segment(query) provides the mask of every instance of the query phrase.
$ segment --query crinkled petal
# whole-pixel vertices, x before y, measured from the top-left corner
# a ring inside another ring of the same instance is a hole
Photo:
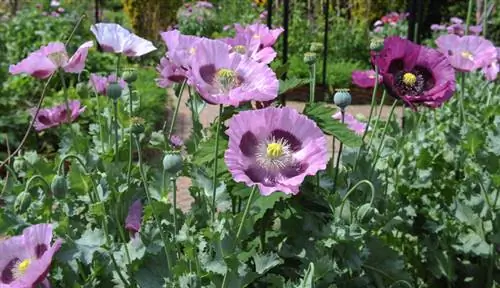
[[[68,61],[64,67],[63,67],[66,72],[73,73],[79,73],[84,69],[85,65],[86,57],[87,59],[88,49],[93,46],[93,42],[92,41],[88,41],[83,44],[79,47],[75,53]]]

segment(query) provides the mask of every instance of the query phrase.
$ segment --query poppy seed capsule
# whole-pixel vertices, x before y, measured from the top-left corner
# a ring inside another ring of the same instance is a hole
[[[31,203],[31,196],[27,191],[23,191],[17,196],[14,204],[14,208],[17,213],[24,213],[29,207]]]
[[[304,61],[307,65],[311,65],[315,63],[317,58],[316,53],[311,52],[307,52],[305,53],[304,54]]]
[[[61,175],[56,175],[53,179],[51,185],[51,190],[54,197],[59,198],[64,198],[66,195],[68,191],[68,187],[67,182],[65,177]]]
[[[122,93],[122,89],[121,86],[117,83],[111,83],[107,86],[106,91],[106,95],[111,98],[111,99],[116,100],[120,98]]]
[[[164,157],[163,160],[163,165],[164,171],[170,174],[175,174],[183,169],[183,162],[182,158],[180,154],[175,152],[167,152]]]
[[[337,90],[337,91],[334,95],[334,103],[343,110],[344,109],[349,105],[351,104],[352,98],[348,90],[347,89],[343,89],[341,90]]]
[[[318,42],[312,42],[310,48],[310,52],[317,53],[321,53],[323,50],[323,44]]]
[[[137,79],[137,72],[134,70],[127,70],[129,71],[125,71],[122,75],[122,78],[128,83],[132,83],[136,81]]]

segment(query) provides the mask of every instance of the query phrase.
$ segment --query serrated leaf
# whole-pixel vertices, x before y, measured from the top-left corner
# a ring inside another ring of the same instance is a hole
[[[311,288],[315,287],[314,284],[313,279],[315,271],[315,267],[313,262],[311,262],[308,267],[308,268],[305,272],[303,279],[302,278],[301,282],[297,288]]]
[[[254,255],[253,258],[255,265],[256,272],[261,275],[265,273],[271,269],[283,263],[283,261],[277,254],[273,253],[268,253],[270,254],[263,254],[265,255],[260,254]]]
[[[283,80],[279,80],[279,91],[278,95],[280,95],[288,91],[298,87],[307,84],[311,80],[307,79],[292,78],[292,79]]]
[[[303,113],[311,119],[314,120],[324,133],[335,136],[339,140],[345,145],[351,147],[357,147],[361,146],[362,142],[361,138],[353,132],[347,128],[346,124],[340,122],[332,118],[335,112],[335,109],[320,103],[308,103],[305,107]]]
[[[215,143],[215,138],[211,138],[203,142],[199,143],[198,148],[195,152],[193,156],[193,163],[199,166],[209,165],[214,159],[215,155],[214,151]],[[219,141],[219,148],[217,152],[217,156],[222,159],[225,152],[227,149],[228,141],[220,136]]]
[[[81,238],[76,240],[75,243],[78,250],[80,259],[87,265],[91,263],[93,259],[94,252],[101,250],[101,246],[105,244],[106,241],[105,236],[102,230],[98,229],[90,230],[90,229],[85,231]]]

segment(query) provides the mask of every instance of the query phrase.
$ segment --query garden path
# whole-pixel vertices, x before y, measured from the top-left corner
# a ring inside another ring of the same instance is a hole
[[[184,139],[189,137],[191,126],[191,113],[189,109],[186,105],[186,101],[188,97],[186,90],[181,100],[182,102],[180,107],[174,134]],[[186,177],[179,177],[177,181],[178,192],[177,197],[178,207],[184,211],[189,210],[192,199],[188,191],[192,181]],[[200,115],[200,120],[204,127],[208,126],[218,115],[218,106],[214,105],[207,105]],[[353,115],[362,114],[367,118],[370,110],[370,105],[352,105],[348,107],[347,111]],[[303,110],[305,102],[287,101],[287,106],[295,108],[299,111]],[[383,106],[382,114],[382,118],[387,118],[391,106]],[[333,137],[329,136],[328,139],[328,150],[330,156],[332,153]],[[397,107],[395,112],[398,116],[398,119],[401,119],[402,107]],[[339,146],[336,142],[336,153]],[[169,93],[169,95],[173,95],[173,93]],[[171,115],[167,115],[167,117],[171,117]]]

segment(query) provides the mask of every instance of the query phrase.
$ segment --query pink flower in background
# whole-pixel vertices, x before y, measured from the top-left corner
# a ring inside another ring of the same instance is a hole
[[[357,70],[352,72],[352,82],[357,86],[363,88],[372,88],[375,86],[376,80],[376,76],[377,76],[374,70],[370,70],[362,71]],[[379,85],[382,81],[382,76],[378,74],[378,80],[377,78]]]
[[[462,24],[463,22],[464,21],[460,18],[456,17],[451,17],[450,20],[451,23],[456,24]]]
[[[480,36],[466,36],[460,37],[456,35],[441,35],[436,41],[439,51],[446,55],[453,67],[459,71],[468,72],[473,71],[486,66],[491,63],[496,59],[497,52],[495,47],[491,42]]]
[[[160,63],[157,67],[157,71],[159,72],[160,76],[156,80],[157,85],[162,88],[166,88],[170,86],[174,83],[182,83],[186,78],[186,70],[173,64],[166,56],[160,59]]]
[[[91,31],[95,36],[102,49],[106,52],[119,53],[132,57],[138,57],[151,52],[157,49],[151,42],[132,33],[118,24],[110,23],[98,23],[91,26]]]
[[[381,20],[377,20],[373,25],[375,26],[373,27],[383,26],[384,24]]]
[[[55,17],[59,17],[60,16],[58,12],[54,11],[52,12],[51,12],[50,16]]]
[[[271,29],[268,28],[267,25],[257,23],[244,27],[238,24],[235,24],[235,28],[237,33],[247,34],[251,37],[259,39],[262,48],[269,47],[273,46],[277,40],[280,35],[284,30],[283,28]]]
[[[167,46],[167,56],[170,61],[177,67],[181,67],[187,70],[191,67],[191,61],[196,51],[195,48],[196,44],[203,39],[207,41],[216,41],[214,40],[204,39],[199,37],[187,35],[183,35],[177,30],[173,30],[169,31],[160,33],[163,40]]]
[[[482,30],[482,25],[478,25],[476,26],[469,26],[469,30],[470,34],[475,35],[477,36],[481,34]]]
[[[181,148],[184,144],[183,140],[178,136],[176,135],[172,135],[169,140],[170,144],[175,148]]]
[[[367,124],[362,122],[358,120],[352,115],[348,113],[345,113],[344,118],[344,122],[347,126],[347,127],[358,135],[363,135],[365,131],[367,128]],[[342,119],[342,114],[340,111],[338,112],[332,116],[332,118],[341,121]]]
[[[433,31],[441,31],[446,30],[446,26],[444,25],[436,24],[432,24],[430,28]]]
[[[455,71],[446,57],[436,50],[415,44],[408,40],[395,36],[384,39],[384,48],[380,51],[379,57],[373,59],[374,65],[378,66],[380,73],[383,77],[383,82],[389,94],[398,99],[402,99],[411,108],[416,109],[416,105],[421,104],[433,108],[438,107],[451,98],[455,90]]]
[[[90,75],[90,79],[89,82],[94,89],[97,94],[105,96],[106,94],[106,90],[109,84],[118,82],[118,83],[122,89],[123,89],[127,87],[127,83],[121,78],[117,79],[116,74],[111,74],[106,77],[107,76],[101,76],[93,73]]]
[[[233,27],[230,25],[226,25],[224,26],[223,27],[223,31],[227,31],[231,29]]]
[[[459,36],[463,36],[465,33],[465,27],[461,24],[458,23],[456,24],[451,25],[446,28],[449,34],[454,34]]]
[[[260,63],[236,53],[231,53],[229,50],[230,46],[220,41],[212,41],[200,41],[195,48],[196,51],[189,77],[204,100],[211,104],[221,104],[237,106],[241,103],[253,100],[260,101],[267,101],[276,98],[278,93],[278,81],[276,75],[267,65]]]
[[[256,61],[261,63],[268,64],[273,61],[277,54],[272,47],[267,47],[260,49],[260,43],[259,39],[252,37],[248,34],[244,33],[237,33],[234,38],[225,38],[220,40],[226,43],[232,47],[232,51],[246,56],[251,58]]]
[[[300,186],[307,175],[314,175],[319,171],[325,169],[328,159],[326,138],[315,122],[291,108],[267,108],[256,110],[249,110],[240,112],[231,118],[226,133],[229,137],[229,144],[225,154],[225,162],[235,182],[243,182],[249,186],[257,185],[262,195],[269,195],[276,191],[281,191],[287,194],[298,194]]]
[[[497,54],[497,58],[491,62],[491,63],[486,66],[482,68],[482,72],[485,76],[486,79],[490,81],[495,81],[497,78],[500,71],[500,48],[496,47]]]
[[[60,13],[64,13],[65,11],[65,9],[61,7],[59,7],[58,9],[57,7],[57,12]]]
[[[33,52],[20,62],[15,65],[10,65],[8,72],[14,75],[25,73],[23,74],[28,74],[36,78],[43,79],[47,78],[59,68],[61,68],[65,71],[71,73],[80,73],[84,68],[89,48],[93,46],[93,42],[89,41],[81,45],[72,57],[68,59],[68,55],[64,44],[59,42],[50,42],[47,46],[43,46],[37,51]]]
[[[0,259],[0,287],[24,288],[25,287],[36,287],[43,284],[47,287],[51,287],[46,278],[51,266],[53,256],[61,248],[62,240],[58,239],[51,245],[53,233],[51,224],[37,224],[24,229],[23,234],[0,241],[0,255],[3,255]]]
[[[195,7],[200,8],[212,9],[213,8],[213,4],[209,2],[205,1],[198,1],[195,5]]]
[[[65,103],[51,108],[45,108],[40,110],[36,116],[34,127],[36,131],[41,131],[53,127],[61,125],[59,124],[67,123],[68,119],[66,105]],[[69,102],[69,106],[71,114],[70,117],[72,121],[76,120],[80,114],[85,111],[85,107],[80,107],[80,103],[77,99]],[[30,110],[31,115],[35,117],[36,108]]]
[[[128,214],[125,221],[125,229],[127,229],[130,233],[134,235],[140,231],[142,219],[142,208],[143,210],[142,204],[140,199],[137,199],[129,208]]]

